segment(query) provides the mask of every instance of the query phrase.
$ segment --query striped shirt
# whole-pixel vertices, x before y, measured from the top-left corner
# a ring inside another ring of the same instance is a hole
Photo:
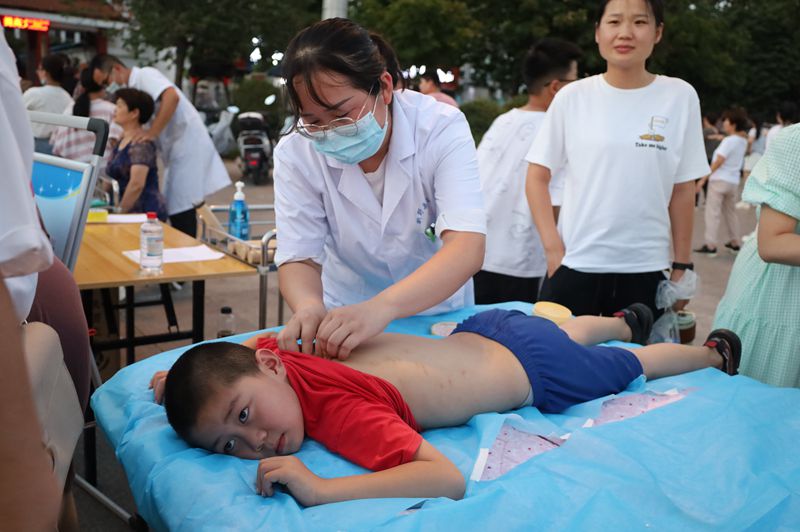
[[[54,154],[61,157],[82,162],[89,162],[95,142],[95,134],[89,131],[64,127],[59,127],[53,134],[51,141]],[[90,117],[102,119],[110,124],[109,139],[103,157],[103,167],[105,167],[110,159],[112,151],[111,140],[119,140],[122,135],[122,128],[113,121],[115,105],[103,99],[95,99],[90,102]],[[72,114],[74,106],[70,105],[66,110],[64,114]]]

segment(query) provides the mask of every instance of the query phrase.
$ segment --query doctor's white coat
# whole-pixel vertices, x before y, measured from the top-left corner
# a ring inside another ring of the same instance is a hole
[[[166,168],[163,192],[167,203],[167,209],[170,216],[192,209],[196,203],[203,201],[205,197],[231,184],[229,175],[218,153],[199,114],[183,93],[161,73],[153,67],[132,67],[128,86],[148,93],[158,105],[161,94],[170,87],[174,87],[179,95],[179,102],[174,114],[157,139],[157,143]]]
[[[310,259],[322,265],[322,278],[325,306],[330,308],[363,302],[407,276],[428,260],[441,246],[441,240],[431,241],[424,232],[434,222],[437,237],[446,230],[486,233],[486,223],[481,193],[475,145],[464,115],[459,110],[413,91],[394,92],[392,111],[392,134],[385,162],[385,185],[382,205],[378,202],[359,165],[343,164],[314,150],[311,141],[295,132],[282,139],[275,151],[275,207],[279,242],[276,257],[277,264]],[[471,280],[447,299],[424,313],[429,314],[452,310],[475,303]]]

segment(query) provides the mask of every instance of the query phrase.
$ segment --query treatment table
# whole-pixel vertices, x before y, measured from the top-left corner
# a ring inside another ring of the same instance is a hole
[[[608,397],[577,405],[558,415],[542,415],[532,406],[504,414],[479,414],[464,426],[426,431],[423,435],[458,466],[468,481],[464,500],[411,498],[357,500],[308,508],[301,507],[287,492],[279,491],[271,498],[260,498],[254,487],[257,463],[188,447],[169,426],[162,406],[155,404],[148,384],[154,372],[169,368],[187,346],[151,357],[121,370],[95,393],[91,401],[98,421],[125,470],[140,514],[155,530],[489,530],[800,530],[800,390],[774,388],[742,376],[730,377],[713,368],[649,382],[637,378],[618,398]],[[315,473],[324,477],[357,474],[365,470],[325,450],[320,444],[307,439],[297,456]],[[458,321],[487,308],[516,308],[530,313],[530,304],[511,303],[474,308],[436,316],[420,316],[394,321],[386,331],[428,336],[433,322]],[[531,438],[551,448],[492,480],[486,465],[496,464],[498,448],[511,456],[526,449],[503,447],[510,431],[518,435],[514,445]],[[624,412],[645,401],[657,401],[661,405],[636,416],[619,415],[621,421],[604,423],[612,412]],[[256,333],[231,337],[238,341]]]

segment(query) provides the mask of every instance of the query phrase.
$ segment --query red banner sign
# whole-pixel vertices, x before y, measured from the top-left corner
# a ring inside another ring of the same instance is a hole
[[[32,31],[47,32],[50,26],[50,20],[25,17],[20,17],[8,15],[2,15],[2,26],[6,28],[19,29]]]

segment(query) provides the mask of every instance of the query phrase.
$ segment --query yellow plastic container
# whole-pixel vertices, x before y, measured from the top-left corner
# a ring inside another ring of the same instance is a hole
[[[87,223],[107,223],[108,219],[108,211],[104,209],[98,209],[92,208],[89,212],[87,218]]]
[[[545,301],[540,301],[534,304],[532,313],[533,315],[548,319],[559,325],[563,324],[571,318],[572,314],[570,309],[562,305],[556,303]]]

